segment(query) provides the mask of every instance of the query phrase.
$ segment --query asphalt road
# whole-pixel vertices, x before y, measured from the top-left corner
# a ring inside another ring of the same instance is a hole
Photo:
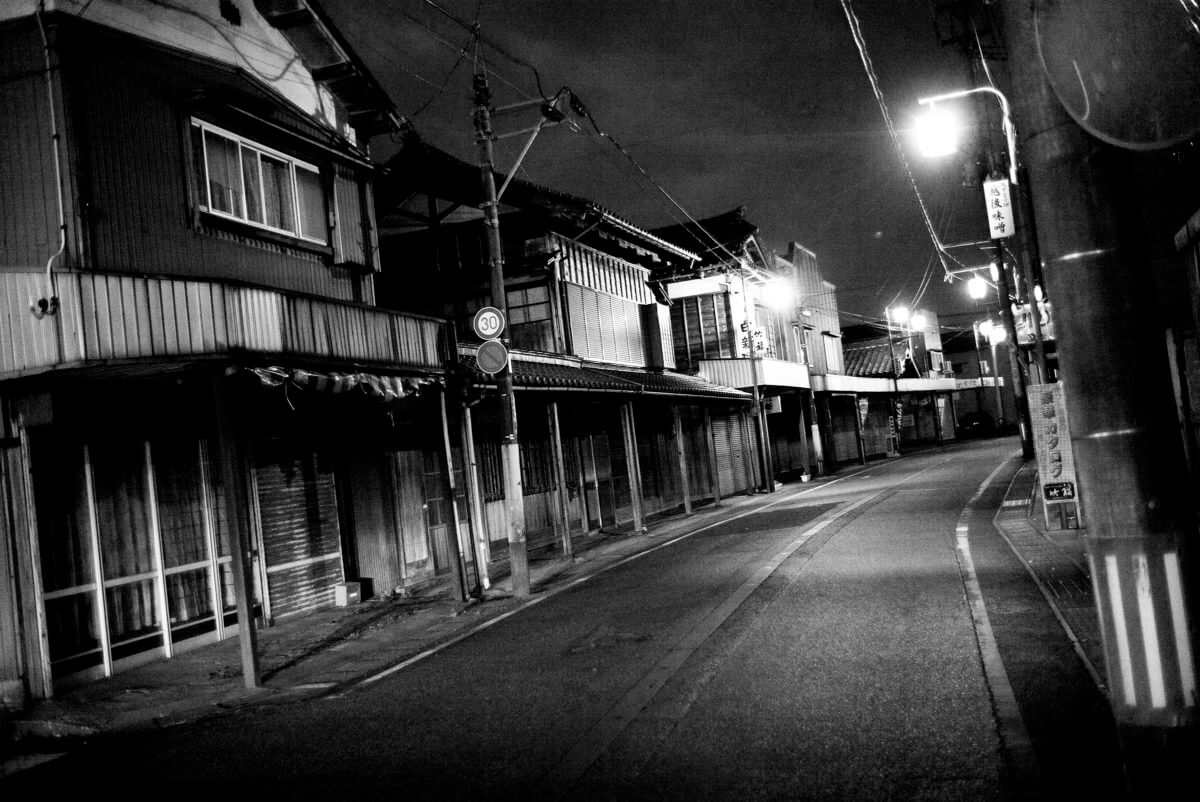
[[[122,791],[166,796],[263,795],[269,798],[862,799],[1009,799],[1057,794],[1099,796],[1119,782],[1105,706],[1032,584],[989,524],[1015,466],[1011,440],[959,445],[877,464],[833,481],[793,486],[704,529],[568,588],[419,662],[337,696],[284,706],[255,708],[157,733],[103,739],[0,784],[5,799],[84,788],[107,797]],[[971,581],[983,590],[1007,686],[1000,688],[970,603]],[[976,569],[964,569],[955,526],[967,519]],[[1006,711],[1002,698],[1010,686],[1017,705]]]

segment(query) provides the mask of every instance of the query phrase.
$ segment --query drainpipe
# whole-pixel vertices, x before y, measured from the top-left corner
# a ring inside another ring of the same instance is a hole
[[[59,305],[53,273],[54,262],[64,254],[66,247],[66,222],[62,183],[61,159],[59,150],[60,134],[57,121],[49,41],[43,21],[44,2],[39,2],[35,15],[43,44],[44,67],[50,119],[58,219],[58,225],[60,241],[57,251],[48,258],[45,270],[47,295],[37,300],[30,308],[35,318],[41,319],[47,315],[57,315]]]

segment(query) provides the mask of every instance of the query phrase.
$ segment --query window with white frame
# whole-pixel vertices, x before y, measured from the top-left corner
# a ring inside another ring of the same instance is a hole
[[[202,210],[219,217],[236,220],[254,227],[320,244],[328,244],[328,226],[324,188],[318,167],[261,145],[203,121],[192,120],[192,138],[197,167],[199,200]]]

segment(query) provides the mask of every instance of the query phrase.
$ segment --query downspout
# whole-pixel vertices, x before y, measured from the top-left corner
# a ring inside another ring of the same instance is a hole
[[[56,292],[53,271],[54,262],[64,254],[66,246],[66,225],[62,183],[62,173],[59,149],[60,134],[58,130],[50,55],[50,46],[42,17],[44,10],[44,0],[41,0],[35,12],[35,16],[43,43],[43,50],[53,149],[60,241],[59,249],[46,262],[46,286],[47,296],[40,298],[29,308],[36,319],[41,319],[47,315],[54,315],[58,312],[59,302]]]

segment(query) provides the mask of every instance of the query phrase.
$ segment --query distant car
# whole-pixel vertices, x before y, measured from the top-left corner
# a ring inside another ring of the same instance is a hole
[[[971,437],[975,436],[980,437],[990,436],[995,430],[995,424],[993,418],[985,411],[980,410],[967,413],[960,419],[958,426],[960,436]]]

